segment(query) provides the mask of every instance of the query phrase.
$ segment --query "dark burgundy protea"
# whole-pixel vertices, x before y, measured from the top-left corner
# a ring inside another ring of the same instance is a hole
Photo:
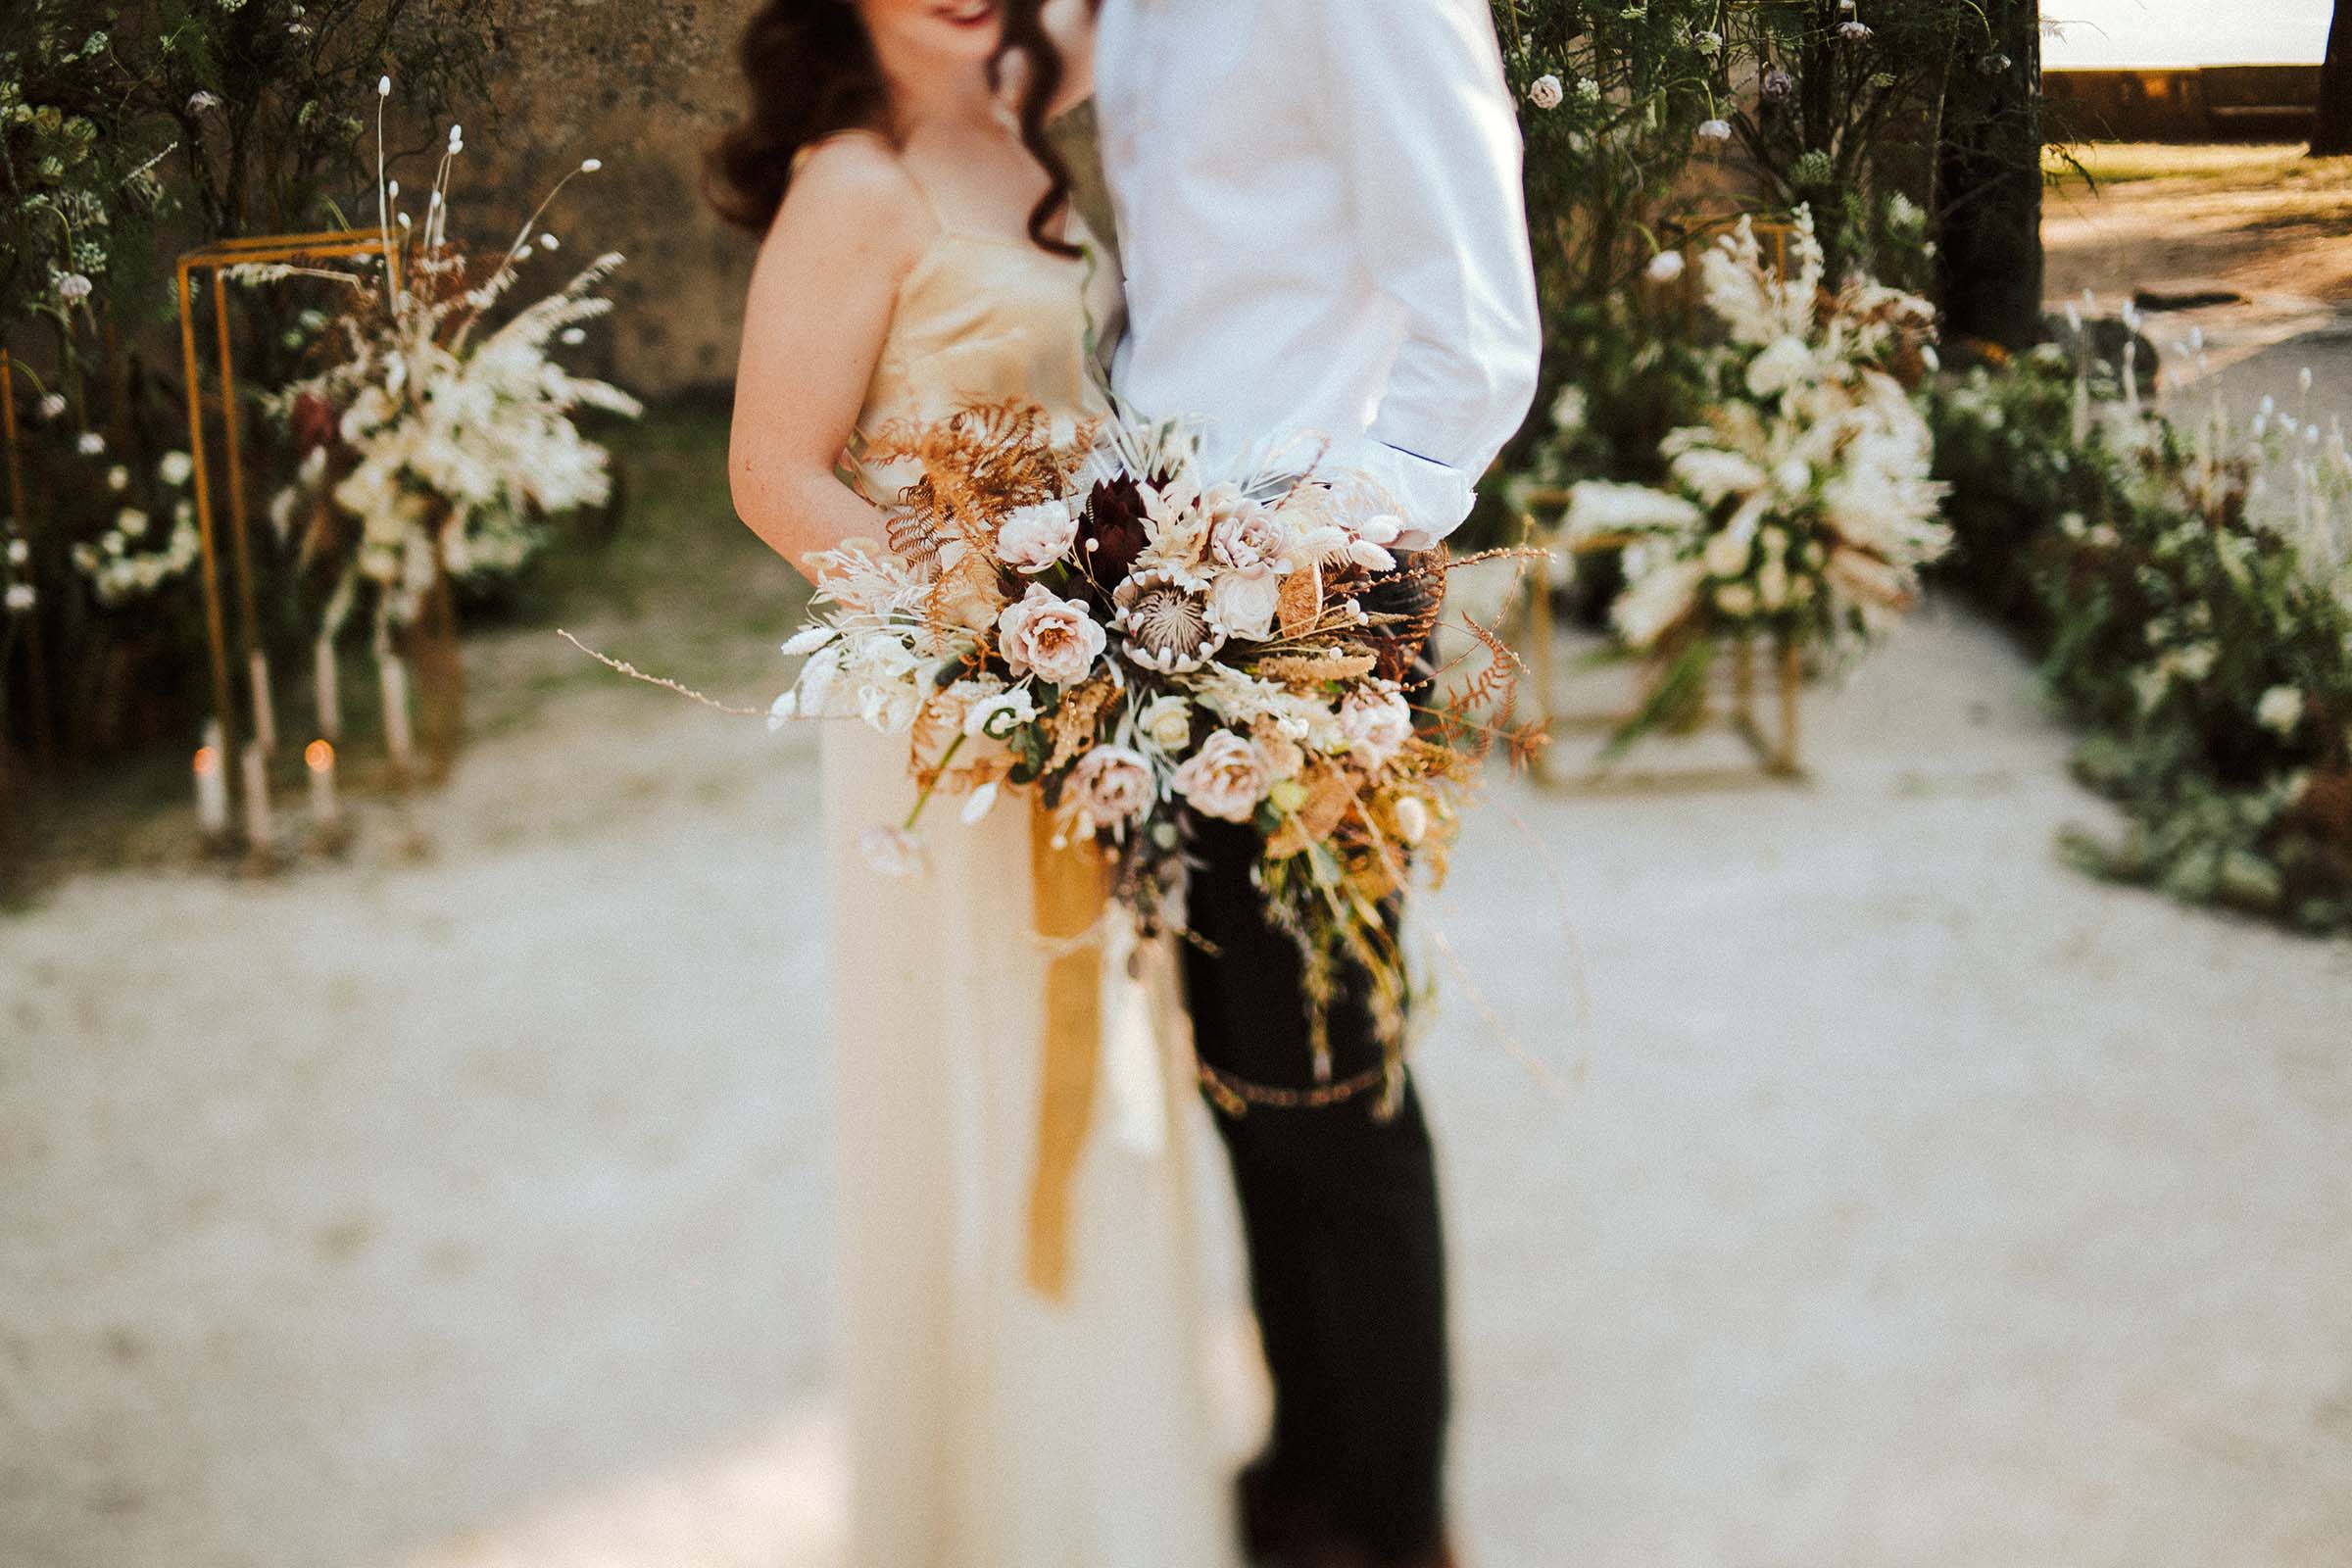
[[[1148,542],[1145,510],[1140,487],[1132,477],[1124,474],[1098,482],[1089,496],[1078,529],[1078,548],[1087,575],[1107,596],[1128,577],[1134,563]]]

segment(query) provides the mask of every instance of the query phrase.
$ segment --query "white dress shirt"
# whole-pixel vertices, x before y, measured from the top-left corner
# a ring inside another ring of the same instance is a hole
[[[1121,397],[1145,416],[1203,418],[1210,463],[1239,466],[1302,435],[1329,439],[1324,466],[1360,468],[1395,496],[1422,540],[1446,534],[1469,513],[1477,479],[1525,416],[1536,387],[1541,334],[1520,179],[1521,140],[1486,0],[1106,0],[1099,23],[1096,92],[1102,155],[1118,227],[1130,317],[1112,377]]]

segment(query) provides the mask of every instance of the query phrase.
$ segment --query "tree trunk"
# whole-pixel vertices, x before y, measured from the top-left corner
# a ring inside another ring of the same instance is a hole
[[[2040,336],[2043,278],[2039,0],[1985,0],[1992,42],[1980,52],[1972,40],[1955,61],[1938,156],[1938,275],[1947,338],[1986,341],[2014,352],[2030,348]]]
[[[2352,156],[2352,13],[2343,0],[2338,0],[2333,11],[2322,74],[2318,109],[2310,150],[2311,157]]]

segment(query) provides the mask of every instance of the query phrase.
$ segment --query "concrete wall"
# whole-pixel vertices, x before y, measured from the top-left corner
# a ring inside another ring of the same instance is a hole
[[[2239,140],[2292,141],[2307,138],[2318,98],[2320,67],[2297,65],[2141,70],[2049,71],[2044,77],[2053,133],[2073,139],[2194,143]]]

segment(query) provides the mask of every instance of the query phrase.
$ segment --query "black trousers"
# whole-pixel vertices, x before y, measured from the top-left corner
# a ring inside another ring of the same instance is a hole
[[[1324,1108],[1250,1107],[1242,1115],[1215,1114],[1239,1189],[1252,1298],[1274,1392],[1273,1439],[1262,1462],[1270,1484],[1286,1494],[1314,1501],[1343,1540],[1381,1562],[1432,1552],[1444,1532],[1443,1466],[1449,1385],[1443,1237],[1432,1145],[1417,1093],[1408,1085],[1398,1114],[1384,1123],[1373,1116],[1378,1091]],[[1219,951],[1187,945],[1186,978],[1200,1056],[1209,1066],[1259,1085],[1304,1089],[1313,1079],[1299,953],[1290,937],[1269,925],[1249,874],[1261,841],[1248,825],[1200,821],[1189,924]],[[1345,987],[1328,1020],[1335,1082],[1377,1065],[1382,1054],[1359,987]]]

